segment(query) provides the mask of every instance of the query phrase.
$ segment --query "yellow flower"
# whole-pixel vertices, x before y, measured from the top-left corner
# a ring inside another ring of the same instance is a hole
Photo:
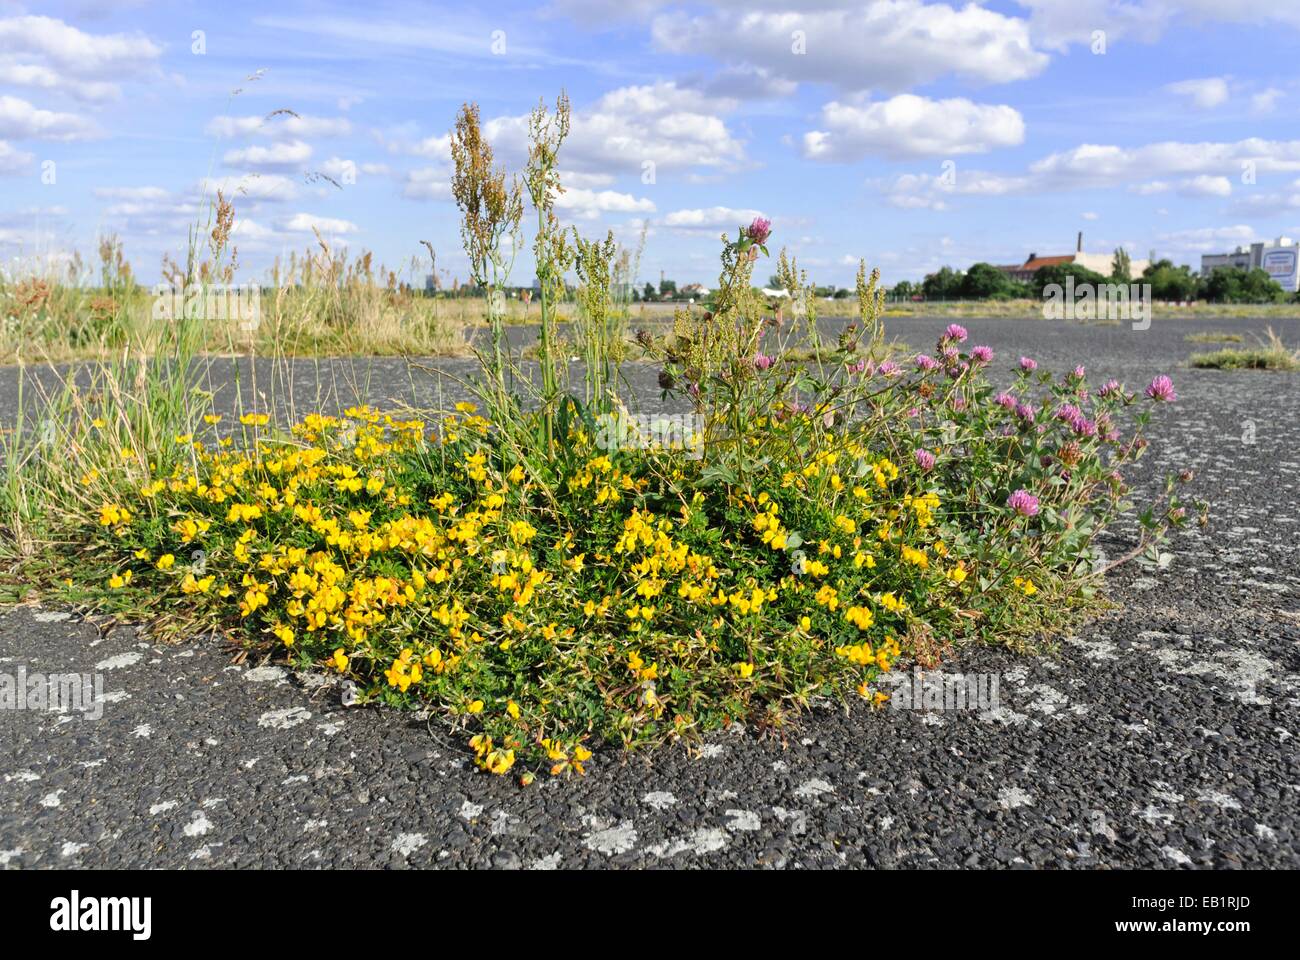
[[[742,662],[734,665],[735,670],[739,677],[743,679],[751,677],[754,671],[754,664],[750,662]]]
[[[511,718],[515,719],[519,719],[520,715],[520,709],[517,703],[512,700],[507,702],[506,711]]]
[[[514,750],[493,750],[487,755],[483,768],[496,775],[503,775],[512,767],[515,761]]]
[[[845,619],[854,624],[861,630],[866,630],[870,628],[874,622],[874,615],[868,607],[855,605],[850,607],[846,610]]]
[[[172,568],[175,562],[175,558],[173,554],[168,553],[161,556],[158,560],[156,564],[157,569],[162,570],[167,570]]]
[[[347,670],[350,660],[342,648],[337,648],[332,656],[327,663],[341,673]]]
[[[477,699],[470,703],[467,708],[468,712],[472,714],[477,714],[483,711],[485,705],[483,700]]]
[[[132,576],[132,571],[126,569],[122,574],[111,576],[108,582],[109,589],[120,589],[131,582]]]

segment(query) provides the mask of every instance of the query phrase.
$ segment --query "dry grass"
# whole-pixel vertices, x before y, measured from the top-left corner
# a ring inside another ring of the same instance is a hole
[[[1240,348],[1226,348],[1212,352],[1195,354],[1188,360],[1191,367],[1230,370],[1264,370],[1289,372],[1300,371],[1300,350],[1294,350],[1286,346],[1278,335],[1269,327],[1265,338],[1257,338],[1259,346]]]

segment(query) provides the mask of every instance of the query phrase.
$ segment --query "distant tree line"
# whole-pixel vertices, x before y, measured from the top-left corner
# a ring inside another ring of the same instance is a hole
[[[1042,299],[1044,288],[1056,283],[1064,288],[1070,276],[1076,288],[1083,284],[1134,283],[1151,284],[1153,299],[1167,301],[1201,300],[1224,303],[1300,302],[1300,295],[1287,292],[1261,268],[1249,270],[1235,267],[1220,267],[1203,277],[1193,273],[1187,265],[1176,265],[1169,259],[1153,260],[1138,277],[1131,276],[1131,261],[1126,251],[1116,250],[1109,276],[1076,264],[1057,264],[1039,268],[1028,282],[1017,281],[993,265],[984,262],[976,263],[963,273],[946,266],[928,275],[919,283],[903,281],[891,288],[891,297],[899,299],[970,300]]]

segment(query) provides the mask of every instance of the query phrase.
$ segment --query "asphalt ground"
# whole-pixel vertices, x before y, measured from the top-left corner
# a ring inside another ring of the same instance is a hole
[[[1300,764],[1295,747],[1300,700],[1300,375],[1186,369],[1190,331],[1263,332],[1262,320],[1187,320],[1158,315],[1150,330],[1026,320],[965,320],[973,343],[990,343],[1004,367],[1024,353],[1057,370],[1085,363],[1092,381],[1114,375],[1135,389],[1160,372],[1173,376],[1180,401],[1157,412],[1138,484],[1139,503],[1169,471],[1194,470],[1187,494],[1210,501],[1210,523],[1175,533],[1166,569],[1120,568],[1108,589],[1118,608],[1062,637],[1053,652],[1030,657],[987,646],[963,651],[944,670],[998,678],[997,709],[928,710],[819,707],[780,740],[739,727],[713,735],[697,750],[671,747],[629,755],[600,750],[582,779],[540,779],[530,787],[480,774],[435,721],[379,708],[344,708],[337,688],[318,675],[292,673],[274,664],[236,664],[232,652],[212,637],[161,645],[126,625],[104,630],[60,612],[27,605],[0,613],[0,673],[99,673],[104,679],[103,716],[0,709],[0,867],[904,867],[1219,868],[1300,866]],[[466,361],[357,360],[308,362],[255,371],[269,406],[271,377],[279,375],[304,413],[315,403],[433,404],[460,398]],[[947,320],[908,319],[890,330],[916,348],[928,348]],[[10,426],[16,410],[18,372],[0,370],[0,421]],[[211,368],[217,404],[232,407],[235,386],[228,360]],[[629,389],[652,405],[656,370],[634,370]],[[1300,324],[1274,323],[1289,343],[1300,342]],[[239,384],[247,392],[254,372],[244,366]],[[1127,530],[1119,527],[1113,549],[1123,549]]]

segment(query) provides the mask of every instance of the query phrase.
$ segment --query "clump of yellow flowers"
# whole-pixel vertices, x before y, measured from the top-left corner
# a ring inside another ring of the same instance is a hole
[[[558,775],[584,772],[600,744],[627,747],[693,737],[750,713],[775,723],[815,694],[885,699],[873,682],[904,654],[898,636],[962,623],[976,592],[979,562],[945,518],[940,491],[881,451],[827,431],[814,432],[821,446],[778,459],[746,484],[697,483],[696,463],[671,450],[599,450],[579,426],[567,437],[571,468],[513,458],[471,403],[428,423],[357,406],[338,416],[312,414],[285,434],[273,433],[262,414],[245,414],[240,425],[258,429],[244,448],[186,437],[188,455],[171,471],[135,482],[133,495],[101,503],[90,526],[114,597],[169,598],[304,667],[323,669],[356,682],[362,701],[431,706],[461,731],[479,769],[500,776],[522,764]],[[1037,589],[1026,576],[1013,585],[1022,603]],[[88,490],[110,483],[96,474]]]

